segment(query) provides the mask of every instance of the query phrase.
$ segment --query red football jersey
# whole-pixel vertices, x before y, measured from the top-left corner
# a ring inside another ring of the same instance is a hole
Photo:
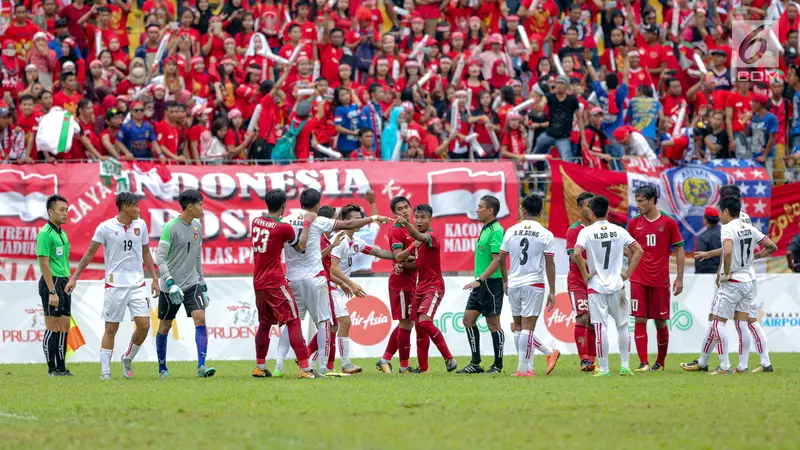
[[[587,287],[586,283],[577,265],[570,260],[567,284],[568,283],[568,292],[581,291],[586,291]],[[566,247],[568,255],[572,255],[574,251],[575,246],[579,232],[585,227],[578,221],[567,230],[566,237]],[[586,260],[586,253],[584,249],[582,255]]]
[[[389,277],[389,289],[400,291],[414,291],[416,284],[417,274],[417,270],[405,270],[399,274],[392,272]],[[392,251],[396,249],[404,250],[413,244],[414,240],[405,227],[396,224],[389,230],[389,240]]]
[[[639,264],[631,277],[631,281],[647,286],[660,287],[670,287],[669,268],[669,260],[673,247],[679,247],[683,245],[683,240],[676,220],[661,210],[660,216],[655,221],[650,221],[641,215],[631,219],[628,225],[628,231],[645,251]]]
[[[290,225],[272,217],[262,216],[254,219],[251,227],[252,247],[254,258],[254,288],[259,290],[278,287],[286,283],[285,273],[281,259],[282,251],[285,243],[293,244],[299,237]]]
[[[418,246],[416,263],[417,261],[418,284],[419,288],[424,289],[437,288],[444,289],[444,284],[440,261],[440,238],[432,229],[427,232],[429,239],[429,243]]]
[[[332,261],[331,258],[331,252],[326,256],[322,258],[322,264],[325,272],[326,276],[330,283],[331,278],[330,274]],[[332,244],[328,237],[324,234],[320,235],[320,249],[324,250]]]

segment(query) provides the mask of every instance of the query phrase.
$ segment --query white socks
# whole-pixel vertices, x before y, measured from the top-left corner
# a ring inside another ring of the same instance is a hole
[[[712,323],[714,338],[720,342],[720,367],[725,370],[730,370],[731,367],[728,352],[728,340],[724,329],[725,323],[720,321],[714,320]]]
[[[290,347],[290,343],[288,333],[288,327],[283,326],[281,332],[278,349],[277,358],[275,369],[277,371],[284,372],[284,362],[289,352]]]
[[[338,343],[340,354],[341,363],[343,367],[347,365],[351,364],[349,353],[350,348],[349,343],[350,345],[349,337],[338,337]]]
[[[767,339],[760,322],[755,322],[748,325],[749,330],[752,335],[757,351],[760,357],[760,364],[763,366],[770,366],[771,364],[767,347]]]
[[[123,355],[126,359],[133,360],[141,347],[132,343],[130,343],[128,351]]]
[[[608,350],[609,344],[608,337],[605,331],[605,327],[600,323],[594,324],[596,336],[596,351],[600,366],[600,371],[605,373],[609,371],[608,362]]]
[[[702,367],[707,367],[710,355],[713,349],[715,342],[715,338],[713,332],[713,321],[709,321],[705,332],[705,336],[701,348],[701,355],[698,360],[698,364]]]
[[[107,349],[101,349],[100,353],[101,371],[102,374],[110,374],[110,366],[113,350]]]
[[[630,342],[630,338],[629,325],[626,323],[618,326],[618,344],[620,353],[621,363],[621,367],[629,368]]]
[[[515,342],[517,345],[519,361],[518,366],[518,372],[524,373],[529,370],[533,370],[533,333],[529,330],[523,330],[520,332],[515,334],[515,335],[519,334],[519,339]]]
[[[546,356],[550,356],[553,352],[552,348],[549,347],[541,342],[541,340],[534,334],[536,333],[532,333],[533,338],[533,342],[534,348],[542,353]]]
[[[747,319],[742,321],[736,321],[735,325],[739,339],[739,362],[737,368],[742,371],[747,370],[751,343],[751,333],[749,332]]]
[[[317,324],[317,335],[318,355],[319,371],[324,374],[327,370],[327,365],[330,349],[330,325],[328,321],[324,321]]]
[[[515,331],[514,334],[514,342],[517,353],[519,353],[520,349],[520,345],[521,343],[520,341],[521,331]]]

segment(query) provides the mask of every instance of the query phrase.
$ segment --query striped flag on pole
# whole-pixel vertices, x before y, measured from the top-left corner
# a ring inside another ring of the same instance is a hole
[[[81,347],[85,345],[85,341],[80,330],[75,321],[74,317],[70,316],[70,327],[67,338],[67,344],[66,359],[68,359]]]

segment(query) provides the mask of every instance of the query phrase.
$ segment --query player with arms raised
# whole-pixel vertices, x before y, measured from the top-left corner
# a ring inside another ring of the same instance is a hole
[[[293,227],[281,221],[286,205],[286,192],[281,189],[272,189],[266,193],[264,198],[268,211],[267,215],[255,218],[252,223],[251,232],[254,261],[254,276],[253,280],[259,320],[259,327],[256,334],[256,367],[252,372],[253,377],[267,377],[271,376],[264,363],[270,344],[269,332],[273,324],[286,325],[289,341],[297,356],[300,368],[298,378],[318,378],[316,372],[309,367],[308,358],[297,307],[282,266],[281,253],[285,245],[291,246],[298,251],[303,251],[306,246],[311,222],[315,219],[316,215],[310,212],[304,213],[304,221],[307,225],[300,233],[296,233]]]
[[[142,268],[144,263],[152,278],[151,294],[156,297],[160,294],[158,279],[149,248],[149,237],[147,227],[144,221],[140,219],[139,200],[135,195],[129,192],[119,193],[116,199],[118,214],[115,218],[104,221],[97,227],[88,250],[79,263],[76,270],[65,289],[68,295],[72,292],[81,274],[92,260],[100,245],[104,246],[105,278],[105,291],[102,317],[105,321],[105,332],[102,338],[100,355],[101,365],[101,380],[107,380],[111,378],[110,366],[114,345],[115,336],[127,308],[136,326],[128,348],[122,356],[124,378],[132,378],[132,362],[147,336],[150,326],[150,303]]]
[[[591,198],[589,206],[592,212],[592,224],[581,231],[578,236],[574,253],[576,262],[587,285],[587,289],[591,321],[595,328],[597,353],[600,369],[594,376],[610,376],[608,364],[609,341],[607,333],[609,316],[614,319],[618,333],[618,344],[621,360],[620,375],[633,375],[628,366],[629,358],[630,334],[628,330],[630,313],[628,304],[623,294],[625,280],[629,279],[642,257],[643,251],[635,239],[623,228],[610,223],[606,220],[609,204],[608,199],[602,195]],[[629,262],[627,271],[622,273],[623,259],[626,249],[629,249]],[[588,270],[582,253],[586,250],[588,262]]]
[[[202,271],[202,243],[203,229],[199,220],[203,214],[203,197],[198,190],[190,189],[181,193],[178,198],[182,211],[181,215],[171,220],[164,226],[156,254],[156,261],[160,274],[159,284],[160,288],[158,311],[159,324],[156,336],[156,347],[158,358],[160,378],[169,378],[166,362],[167,346],[169,331],[182,304],[187,315],[193,319],[195,326],[195,337],[198,359],[197,376],[202,377],[211,377],[217,372],[213,367],[205,368],[208,339],[205,318],[205,310],[208,306],[209,300],[207,288]]]
[[[447,371],[451,372],[457,368],[457,363],[450,352],[442,333],[432,321],[438,307],[444,295],[444,284],[440,259],[441,241],[437,233],[431,229],[433,214],[432,207],[426,204],[420,204],[414,210],[415,223],[413,225],[402,217],[396,218],[396,223],[404,227],[416,241],[396,257],[397,261],[404,262],[416,247],[417,254],[417,265],[418,281],[412,305],[412,317],[414,321],[417,337],[418,369],[412,370],[412,373],[428,373],[428,353],[430,341],[433,341],[445,361]]]
[[[658,194],[655,186],[647,184],[635,189],[635,199],[640,215],[630,220],[627,229],[645,251],[641,262],[631,278],[631,313],[635,318],[634,338],[640,363],[635,372],[663,371],[668,349],[669,331],[667,324],[671,309],[669,262],[670,254],[676,254],[677,274],[672,293],[677,296],[683,291],[684,259],[683,240],[676,220],[657,208]],[[655,364],[649,366],[647,326],[647,319],[653,319],[656,327],[658,352]]]
[[[518,369],[514,376],[534,376],[533,355],[535,337],[534,332],[535,326],[544,305],[545,274],[547,279],[549,290],[546,303],[549,312],[555,305],[555,282],[554,235],[537,221],[542,211],[542,199],[535,194],[525,198],[522,203],[522,221],[506,230],[500,249],[500,264],[506,266],[506,259],[509,255],[511,260],[506,288],[516,329],[521,329],[518,347],[519,358]],[[546,375],[551,373],[560,355],[559,350],[548,350]]]
[[[591,211],[589,207],[589,203],[594,194],[590,192],[583,192],[576,199],[580,214],[580,220],[571,226],[566,232],[566,249],[570,259],[570,263],[567,281],[568,291],[575,317],[574,337],[581,362],[581,372],[593,372],[595,368],[594,359],[596,355],[594,328],[590,325],[587,289],[586,284],[576,263],[576,259],[574,255],[574,248],[578,235],[583,228],[591,225]],[[587,255],[583,254],[584,260]]]

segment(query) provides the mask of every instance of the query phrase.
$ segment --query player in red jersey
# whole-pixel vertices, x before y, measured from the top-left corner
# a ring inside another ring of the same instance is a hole
[[[390,335],[383,357],[376,364],[376,368],[382,372],[387,374],[392,372],[391,360],[395,352],[399,351],[400,367],[400,373],[409,373],[410,337],[413,326],[412,303],[417,282],[416,263],[408,258],[405,262],[396,262],[393,272],[389,275],[389,294],[392,319],[400,321]],[[405,227],[396,222],[389,232],[389,240],[392,251],[396,257],[415,242]],[[406,197],[399,196],[392,199],[390,206],[395,217],[410,221],[412,210],[410,202]]]
[[[580,366],[582,372],[592,372],[595,368],[594,362],[596,354],[594,327],[589,326],[589,315],[587,287],[574,258],[574,248],[579,232],[585,227],[591,225],[591,211],[589,207],[589,203],[594,194],[590,192],[583,192],[577,198],[577,205],[580,211],[580,220],[571,226],[566,233],[566,247],[570,260],[569,272],[567,281],[569,293],[575,317],[574,338],[581,361]]]
[[[679,295],[683,289],[684,261],[683,240],[676,220],[666,213],[658,209],[658,192],[655,186],[648,184],[636,188],[635,199],[640,215],[632,219],[628,225],[628,231],[644,250],[644,254],[631,279],[631,314],[636,318],[634,337],[641,366],[634,372],[663,371],[668,348],[669,334],[667,323],[670,317],[670,288],[669,259],[671,254],[675,253],[677,266],[677,277],[673,285],[673,295]],[[646,327],[648,319],[653,319],[656,327],[658,352],[656,363],[651,367],[648,361],[648,340]]]
[[[414,210],[415,224],[410,224],[404,217],[398,217],[395,222],[404,227],[415,241],[395,258],[400,262],[405,261],[415,248],[417,252],[417,270],[418,280],[412,305],[412,315],[416,325],[417,343],[417,352],[419,367],[411,373],[428,373],[428,352],[430,341],[434,343],[445,360],[447,372],[451,372],[457,368],[457,363],[450,352],[442,333],[432,321],[438,307],[444,294],[444,281],[442,276],[440,255],[441,241],[438,235],[431,228],[433,213],[432,207],[426,204],[420,204]]]
[[[251,232],[254,261],[254,287],[259,320],[259,327],[256,334],[256,367],[253,371],[253,377],[268,377],[272,375],[266,369],[265,360],[269,347],[269,334],[273,324],[286,324],[289,331],[289,340],[297,356],[300,369],[298,378],[318,378],[316,372],[309,367],[307,352],[296,305],[292,292],[286,279],[281,260],[281,254],[285,243],[292,245],[299,251],[304,251],[310,226],[305,226],[299,236],[295,232],[293,227],[280,221],[286,208],[286,192],[281,189],[272,189],[264,197],[268,210],[268,214],[253,220]],[[317,216],[313,213],[306,211],[304,221],[310,224]]]

